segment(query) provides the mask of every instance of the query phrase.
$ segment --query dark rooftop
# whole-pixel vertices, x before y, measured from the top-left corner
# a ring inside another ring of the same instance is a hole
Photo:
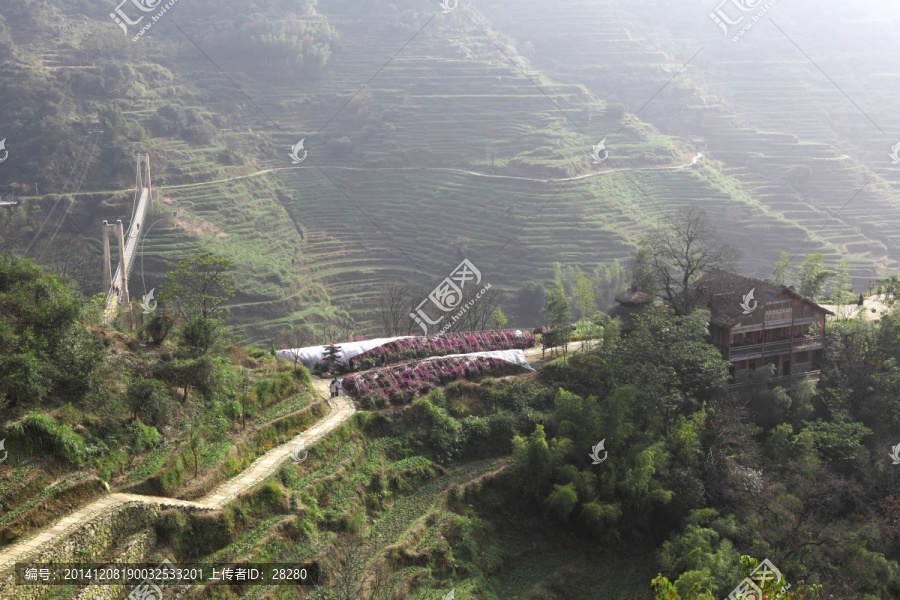
[[[826,314],[834,314],[812,301],[802,296],[792,288],[765,280],[748,277],[720,269],[712,269],[695,282],[695,286],[699,296],[696,306],[709,309],[711,313],[711,323],[728,328],[735,326],[747,316],[741,306],[752,289],[753,297],[749,302],[755,301],[760,307],[771,301],[791,298],[805,302]]]
[[[644,292],[638,291],[637,286],[634,282],[630,291],[619,294],[615,298],[615,302],[621,305],[639,307],[652,302],[652,297]]]
[[[619,294],[615,297],[616,305],[606,311],[609,319],[618,318],[620,322],[620,330],[625,332],[632,331],[636,328],[632,316],[634,313],[638,312],[653,301],[652,297],[644,292],[638,291],[637,285],[633,283],[630,291]]]

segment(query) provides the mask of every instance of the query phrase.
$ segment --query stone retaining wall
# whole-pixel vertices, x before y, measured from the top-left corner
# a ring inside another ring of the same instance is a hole
[[[116,506],[95,516],[90,520],[74,529],[56,542],[37,553],[29,556],[27,562],[42,563],[84,563],[99,562],[108,559],[108,553],[119,544],[138,533],[144,532],[127,544],[119,557],[114,558],[118,562],[144,562],[143,558],[155,542],[155,524],[160,512],[166,508],[156,504],[134,502]],[[15,571],[8,570],[0,576],[0,600],[37,600],[53,588],[41,586],[15,586]],[[91,586],[77,598],[103,600],[121,596],[122,586]],[[209,509],[178,506],[178,510],[205,512]]]

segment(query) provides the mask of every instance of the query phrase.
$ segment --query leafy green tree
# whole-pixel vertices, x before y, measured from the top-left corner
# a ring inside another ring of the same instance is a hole
[[[651,582],[656,600],[714,600],[719,597],[704,589],[700,581],[693,582],[688,590],[680,589],[687,586],[675,586],[664,575],[660,574]],[[783,600],[816,600],[821,598],[822,584],[813,584],[799,583],[779,596],[779,594],[785,585],[784,581],[778,581],[772,578],[763,585],[764,598],[779,598]],[[743,555],[740,558],[740,563],[743,568],[743,576],[735,575],[734,579],[735,583],[742,581],[757,567],[759,561],[749,556]]]
[[[158,379],[136,379],[129,384],[126,393],[126,403],[135,419],[139,418],[143,421],[160,429],[169,424],[172,414],[172,395],[167,385]]]
[[[821,297],[825,282],[835,274],[824,267],[823,256],[821,253],[806,253],[803,263],[799,269],[800,294],[808,298],[815,300]]]
[[[513,437],[513,455],[524,474],[525,487],[530,491],[533,496],[538,496],[544,487],[552,471],[552,458],[546,437],[543,425],[537,424],[533,433],[527,439],[520,436]]]
[[[333,369],[339,361],[341,354],[341,349],[340,345],[335,345],[333,342],[325,346],[325,352],[324,361],[328,363],[331,369]]]
[[[491,315],[491,322],[499,329],[503,329],[508,321],[507,317],[506,317],[501,308],[497,307]]]
[[[853,422],[847,423],[818,421],[807,424],[801,435],[808,436],[821,458],[835,465],[849,469],[862,468],[869,458],[869,453],[861,441],[867,436],[871,435],[872,431],[861,423]]]
[[[654,268],[651,254],[651,250],[647,241],[642,241],[638,246],[633,261],[631,269],[631,281],[635,283],[638,290],[648,294],[655,298],[660,292],[657,274]],[[612,298],[609,305],[612,306]]]
[[[560,521],[566,521],[578,503],[578,496],[572,484],[554,485],[554,490],[544,502],[545,510],[555,518]]]
[[[898,279],[897,275],[891,275],[891,276],[877,280],[877,285],[882,288],[884,295],[883,302],[889,305],[893,305],[900,296],[900,279]]]
[[[593,272],[594,288],[597,305],[603,310],[607,310],[613,305],[615,296],[627,289],[628,274],[622,267],[617,259],[611,263],[599,265]]]
[[[586,342],[588,342],[596,336],[598,327],[593,320],[595,316],[596,304],[593,281],[585,276],[583,272],[579,270],[576,276],[576,280],[574,288],[574,297],[576,306],[580,314],[580,318],[576,326],[576,331],[582,342],[582,350],[584,350]]]
[[[169,313],[161,312],[157,312],[145,326],[145,333],[154,344],[161,345],[167,339],[175,325],[175,317]]]
[[[577,466],[584,466],[587,462],[587,453],[583,451],[600,441],[595,438],[601,427],[602,417],[597,399],[592,396],[584,399],[563,389],[559,389],[554,400],[556,409],[554,415],[557,425],[558,438],[565,438],[572,441],[572,453],[567,457],[569,461]]]
[[[699,584],[699,589],[711,593],[717,598],[726,596],[734,587],[734,573],[741,571],[739,557],[731,541],[723,537],[713,529],[691,522],[706,511],[694,510],[683,532],[662,544],[659,551],[659,564],[668,573],[681,573],[675,582],[675,587],[684,598]]]
[[[84,316],[82,302],[68,286],[55,276],[44,272],[31,261],[0,254],[0,405],[9,402],[13,403],[38,402],[53,392],[70,400],[82,398],[92,385],[94,374],[106,355],[101,341],[92,337],[83,326]]]
[[[778,260],[775,264],[773,271],[774,281],[777,285],[790,285],[794,278],[793,272],[790,263],[790,257],[788,253],[782,251]]]
[[[846,259],[842,258],[839,262],[837,270],[830,282],[827,298],[830,303],[839,305],[850,302],[853,298],[853,292],[849,268]]]
[[[208,355],[219,349],[225,336],[225,327],[221,320],[212,318],[205,318],[201,316],[196,316],[186,323],[181,329],[181,338],[179,342],[179,355],[186,358],[195,359]]]
[[[581,318],[590,318],[596,310],[596,303],[592,279],[587,278],[583,272],[579,270],[577,274],[574,289],[575,303]]]
[[[620,384],[631,384],[641,391],[641,401],[649,409],[646,415],[659,417],[660,423],[648,422],[648,427],[662,426],[662,435],[667,435],[675,416],[693,408],[697,409],[703,401],[708,401],[724,393],[727,387],[729,365],[714,346],[708,343],[709,312],[699,310],[685,317],[676,315],[671,311],[644,310],[635,315],[636,329],[619,343],[613,356],[614,381]]]
[[[195,388],[202,390],[209,390],[215,388],[220,374],[215,360],[210,355],[194,359],[176,359],[160,363],[155,368],[155,375],[174,386],[183,388],[181,403],[186,404],[190,391]]]
[[[523,283],[517,291],[515,296],[513,316],[515,324],[520,327],[540,325],[543,321],[544,316],[545,294],[545,289],[540,283],[533,281]]]
[[[234,284],[229,274],[232,264],[230,259],[215,256],[211,253],[207,252],[198,256],[178,262],[174,271],[167,272],[160,296],[160,302],[173,307],[184,320],[189,321],[197,317],[207,319],[220,318],[225,312],[224,306],[235,294]]]
[[[546,295],[546,310],[548,325],[557,332],[564,342],[564,351],[567,352],[567,345],[570,325],[571,321],[569,301],[565,294],[562,285],[554,282],[548,285]]]

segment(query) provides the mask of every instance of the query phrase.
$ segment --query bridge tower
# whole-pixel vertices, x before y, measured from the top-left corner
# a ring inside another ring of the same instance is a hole
[[[104,219],[102,227],[102,233],[104,249],[103,268],[103,282],[106,290],[112,291],[113,283],[109,236],[109,230],[112,229],[118,240],[119,252],[119,271],[122,275],[121,292],[121,303],[126,304],[130,301],[128,291],[128,281],[127,270],[125,267],[125,256],[124,227],[121,220],[117,220],[116,225],[110,225]]]
[[[137,188],[139,193],[144,188],[151,189],[150,160],[149,154],[139,154],[137,157]]]
[[[109,236],[109,229],[114,226],[110,226],[108,223],[105,219],[102,223],[103,253],[104,251],[103,264],[103,283],[105,291],[109,291],[112,286],[112,275]]]
[[[128,274],[126,260],[126,251],[124,237],[124,226],[121,220],[117,220],[119,245],[120,251],[121,294],[121,303],[125,305],[129,304],[130,300],[128,290]]]

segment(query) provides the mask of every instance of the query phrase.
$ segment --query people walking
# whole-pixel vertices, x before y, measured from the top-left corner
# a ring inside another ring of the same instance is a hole
[[[338,398],[343,387],[342,382],[341,380],[336,378],[335,380],[336,390],[336,395]]]
[[[350,358],[348,362],[349,369],[351,373],[355,371],[355,366],[353,358]]]
[[[331,381],[329,385],[330,393],[330,397],[333,398],[337,395],[336,378],[335,379]]]

